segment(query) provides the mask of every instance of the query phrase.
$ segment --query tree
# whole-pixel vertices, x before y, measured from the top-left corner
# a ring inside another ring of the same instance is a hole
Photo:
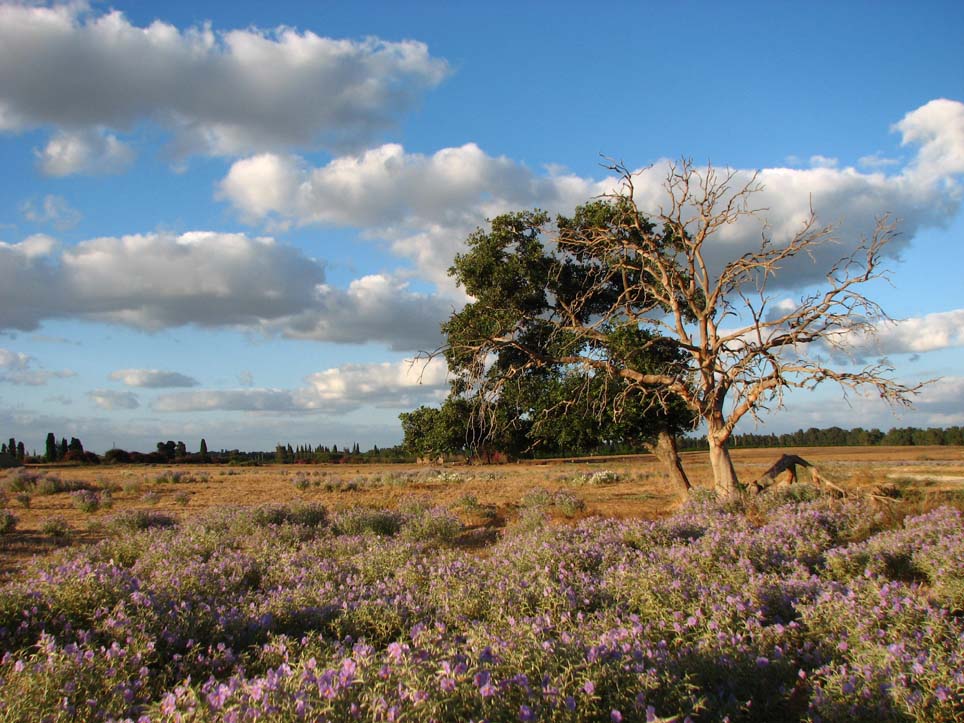
[[[856,241],[855,250],[827,269],[823,285],[789,304],[778,304],[772,289],[781,267],[795,258],[813,256],[820,246],[834,241],[834,228],[818,225],[813,211],[789,239],[776,244],[764,229],[758,249],[731,260],[715,262],[713,242],[727,228],[761,214],[750,202],[760,188],[755,179],[737,185],[736,173],[697,168],[685,160],[671,166],[664,185],[666,204],[647,218],[635,204],[633,175],[622,163],[609,166],[621,177],[621,186],[605,199],[606,210],[596,212],[602,222],[557,223],[555,238],[542,241],[545,215],[515,216],[516,230],[495,218],[489,237],[513,235],[511,242],[496,244],[488,255],[478,253],[481,230],[469,238],[470,252],[456,260],[455,273],[468,293],[485,303],[470,304],[447,324],[445,355],[463,387],[489,393],[519,369],[562,364],[608,380],[621,380],[607,401],[616,406],[630,395],[665,408],[680,402],[706,426],[715,491],[723,498],[741,490],[727,445],[739,420],[782,405],[785,391],[792,388],[811,389],[824,382],[836,382],[845,393],[868,386],[891,404],[906,405],[919,388],[895,382],[886,363],[832,368],[823,354],[828,348],[846,352],[849,343],[871,336],[887,315],[862,292],[863,285],[884,275],[881,253],[897,232],[887,217],[878,219],[870,236]],[[496,379],[489,378],[493,358],[508,354],[516,360]],[[653,366],[649,351],[660,344],[671,344],[677,353]],[[480,263],[488,266],[491,282],[474,273]]]
[[[156,446],[157,454],[166,461],[170,461],[175,458],[177,443],[171,439],[164,442],[158,442]]]
[[[200,461],[204,462],[208,462],[208,451],[206,441],[203,437],[200,442],[199,455]]]
[[[432,457],[460,452],[466,447],[466,434],[465,419],[452,406],[457,403],[453,400],[445,403],[442,408],[422,406],[415,410],[399,415],[403,432],[403,447],[411,454],[419,458]]]
[[[175,459],[182,459],[187,456],[187,449],[185,443],[182,441],[177,441],[175,448]]]
[[[629,439],[655,452],[682,491],[689,488],[676,446],[676,435],[693,425],[692,416],[668,395],[657,397],[618,374],[622,367],[657,371],[680,356],[676,347],[654,337],[644,328],[595,323],[601,313],[619,303],[628,280],[617,274],[601,278],[600,260],[571,242],[603,227],[619,234],[620,209],[613,203],[598,201],[579,206],[571,218],[558,217],[556,244],[543,243],[550,218],[540,210],[506,214],[493,219],[489,231],[479,229],[468,238],[468,252],[457,256],[450,272],[474,299],[442,325],[447,342],[442,350],[453,378],[452,394],[472,399],[471,411],[475,428],[484,431],[480,438],[490,442],[494,434],[502,434],[505,443],[526,447],[552,437],[595,448],[607,434]],[[608,358],[609,368],[586,362]]]
[[[52,432],[47,435],[45,443],[45,461],[49,463],[57,461],[58,457],[57,443],[54,435]]]

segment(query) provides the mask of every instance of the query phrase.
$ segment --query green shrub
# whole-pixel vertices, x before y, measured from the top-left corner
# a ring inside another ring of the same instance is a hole
[[[332,528],[336,535],[354,535],[373,534],[379,536],[391,536],[397,534],[402,527],[403,519],[399,513],[386,510],[375,510],[364,508],[352,508],[338,513],[332,523]]]
[[[453,541],[463,530],[463,525],[457,517],[443,508],[425,509],[409,517],[404,524],[401,531],[401,536],[405,539],[422,542],[432,541],[449,543]]]
[[[60,516],[48,518],[41,526],[41,532],[58,542],[64,542],[70,538],[71,529],[67,521]]]
[[[11,532],[15,529],[18,522],[18,518],[7,510],[0,510],[0,534],[5,534]]]
[[[176,527],[177,521],[173,516],[159,512],[143,510],[127,510],[116,515],[107,521],[107,526],[116,532],[134,532],[156,528]]]
[[[260,526],[289,524],[310,527],[316,527],[324,524],[327,519],[327,510],[323,505],[316,503],[296,503],[288,505],[266,505],[253,509],[250,513],[250,519],[256,525]]]
[[[312,481],[306,474],[296,474],[292,480],[293,486],[300,491],[304,491],[308,489],[312,486]]]

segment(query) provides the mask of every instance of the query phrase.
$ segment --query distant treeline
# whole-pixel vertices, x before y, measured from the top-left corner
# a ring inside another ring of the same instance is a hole
[[[811,428],[785,434],[736,434],[731,439],[731,447],[739,448],[846,446],[915,446],[964,445],[964,427],[957,426],[946,428],[920,428],[912,427],[892,428],[886,432],[876,429],[830,427],[826,429]],[[679,442],[680,449],[697,450],[708,448],[706,437],[683,437]]]
[[[23,442],[12,439],[0,445],[0,467],[28,463],[70,462],[92,464],[218,464],[251,465],[267,464],[398,463],[414,461],[415,456],[401,445],[385,448],[374,447],[362,452],[358,443],[343,446],[278,444],[274,451],[209,450],[203,438],[196,452],[190,451],[184,442],[174,441],[158,442],[153,452],[128,451],[114,447],[101,455],[86,451],[78,438],[56,440],[52,433],[47,436],[44,454],[28,453]],[[830,427],[826,429],[812,428],[785,434],[737,434],[730,439],[733,448],[769,448],[839,446],[964,446],[964,427],[955,426],[946,428],[893,428],[886,432],[876,429]],[[605,444],[594,450],[580,450],[580,454],[610,455],[631,454],[643,451],[623,444]],[[705,436],[697,437],[687,436],[677,440],[681,450],[702,450],[708,447]],[[555,457],[560,455],[535,453],[534,457]]]
[[[0,467],[28,464],[67,462],[91,464],[216,464],[253,465],[269,463],[298,464],[325,463],[363,463],[412,461],[413,457],[398,446],[380,449],[377,445],[363,452],[357,442],[352,445],[302,445],[294,447],[290,444],[278,444],[274,451],[245,451],[237,449],[209,451],[205,439],[201,439],[197,451],[191,451],[184,442],[170,440],[157,443],[155,450],[148,452],[130,451],[114,447],[101,455],[85,450],[80,440],[72,437],[69,442],[63,437],[59,442],[52,432],[47,437],[43,454],[35,450],[28,452],[24,442],[11,437],[8,442],[0,444]]]

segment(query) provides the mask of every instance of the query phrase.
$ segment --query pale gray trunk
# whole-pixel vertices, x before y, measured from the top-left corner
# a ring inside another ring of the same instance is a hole
[[[658,434],[655,444],[649,445],[649,449],[663,465],[676,488],[685,495],[689,494],[691,485],[681,463],[675,436],[662,429]]]
[[[721,431],[722,423],[711,419],[708,426],[709,457],[714,479],[714,489],[718,498],[723,499],[736,496],[740,489],[739,483],[726,441]]]

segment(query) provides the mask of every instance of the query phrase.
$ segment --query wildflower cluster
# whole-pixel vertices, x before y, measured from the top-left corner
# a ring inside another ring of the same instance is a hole
[[[538,487],[530,490],[522,497],[521,504],[525,511],[523,516],[544,513],[553,510],[557,510],[567,517],[572,517],[585,508],[585,502],[569,491],[562,489],[554,491],[550,491],[544,488]]]
[[[415,497],[396,512],[355,509],[327,515],[317,506],[222,509],[172,527],[149,526],[36,565],[0,590],[0,720],[299,721],[412,721],[849,720],[952,721],[964,719],[964,531],[961,514],[947,508],[907,520],[899,529],[881,530],[872,506],[859,501],[793,501],[784,496],[747,510],[703,500],[660,522],[586,519],[573,526],[540,526],[507,535],[480,556],[444,544],[447,513]]]
[[[113,503],[112,495],[109,489],[105,489],[100,491],[87,489],[75,491],[71,493],[71,499],[73,504],[77,509],[88,513],[92,513],[102,508],[109,509]]]

